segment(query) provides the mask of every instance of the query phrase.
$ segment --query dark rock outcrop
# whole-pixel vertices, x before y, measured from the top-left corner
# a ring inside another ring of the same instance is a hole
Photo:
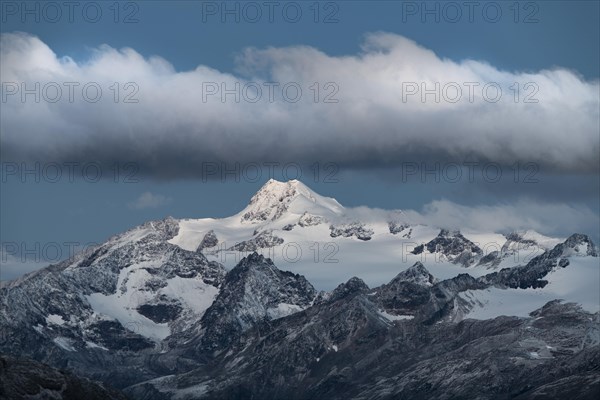
[[[483,255],[483,252],[477,245],[466,238],[458,231],[450,231],[442,228],[437,237],[425,244],[417,246],[412,252],[414,254],[420,254],[426,250],[431,253],[439,253],[446,257],[449,261],[466,266],[470,266]]]
[[[5,355],[0,355],[0,397],[9,400],[31,399],[94,400],[127,400],[126,396],[118,391],[108,387],[104,384],[61,371],[44,364],[27,359],[20,359]]]
[[[278,270],[269,258],[254,253],[241,260],[239,264],[227,274],[225,281],[218,296],[204,315],[201,321],[203,332],[197,350],[201,353],[210,353],[225,349],[239,338],[240,334],[261,321],[266,321],[288,315],[293,312],[309,307],[317,295],[316,289],[302,276],[290,272]]]
[[[373,230],[366,227],[360,223],[357,222],[349,224],[337,226],[333,225],[330,226],[330,237],[335,238],[340,236],[345,237],[351,237],[353,236],[360,240],[367,241],[371,239],[374,234]]]

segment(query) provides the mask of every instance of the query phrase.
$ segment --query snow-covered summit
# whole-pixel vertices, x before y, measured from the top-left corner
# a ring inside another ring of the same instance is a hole
[[[280,268],[303,274],[320,289],[332,290],[341,282],[357,275],[372,287],[389,281],[401,271],[419,261],[435,276],[446,280],[467,271],[474,276],[485,275],[491,271],[525,264],[531,259],[551,249],[565,239],[546,237],[534,231],[520,231],[506,235],[499,232],[485,232],[469,230],[452,231],[443,226],[424,225],[399,210],[381,210],[364,207],[345,207],[332,198],[320,195],[298,180],[282,182],[270,179],[253,195],[244,209],[230,217],[220,218],[184,219],[172,222],[175,226],[169,229],[168,243],[192,252],[200,252],[210,261],[220,263],[230,270],[253,251],[272,259]],[[588,255],[585,246],[581,245],[578,254]]]
[[[339,214],[343,212],[343,208],[335,199],[322,196],[313,191],[301,182],[297,180],[292,180],[285,182],[270,179],[251,199],[249,204],[241,213],[241,221],[245,223],[259,223],[267,221],[274,221],[280,218],[284,213],[289,212],[300,215],[306,212],[325,216],[331,214]]]

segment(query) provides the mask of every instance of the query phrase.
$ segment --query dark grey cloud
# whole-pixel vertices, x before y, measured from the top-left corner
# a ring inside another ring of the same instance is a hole
[[[57,55],[38,38],[25,34],[2,34],[1,45],[3,93],[1,154],[4,161],[78,162],[137,163],[142,174],[166,179],[201,176],[208,163],[223,162],[230,168],[234,163],[293,162],[307,166],[316,161],[336,163],[341,168],[389,167],[426,160],[461,163],[466,160],[498,163],[503,166],[531,162],[547,171],[598,174],[600,151],[598,81],[586,81],[573,72],[559,68],[531,73],[501,71],[483,62],[471,60],[456,62],[439,58],[434,53],[401,36],[379,33],[368,35],[360,54],[335,58],[310,47],[247,49],[238,57],[238,75],[231,75],[201,65],[192,71],[178,72],[161,57],[144,58],[132,49],[117,50],[103,45],[88,62],[80,63]],[[82,89],[89,82],[94,84],[87,94],[93,98],[96,86],[102,89],[102,98],[94,104],[83,98]],[[34,93],[21,98],[22,86],[14,87],[13,82],[30,89],[40,82],[40,102],[36,102]],[[78,82],[70,103],[65,82]],[[54,104],[55,88],[52,81],[62,87],[62,97]],[[221,84],[230,89],[240,88],[236,94],[223,95]],[[495,102],[490,101],[500,86],[503,95]],[[269,81],[277,84],[270,102]],[[438,93],[421,97],[423,87]],[[298,86],[303,95],[293,103]],[[263,92],[255,103],[257,85]],[[217,87],[220,93],[206,94]],[[282,91],[286,84],[288,99]],[[455,101],[459,87],[461,98]]]

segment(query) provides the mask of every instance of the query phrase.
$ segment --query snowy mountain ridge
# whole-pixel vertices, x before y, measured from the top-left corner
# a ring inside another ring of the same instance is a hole
[[[418,332],[427,332],[433,342],[445,340],[437,325],[456,330],[462,324],[487,324],[496,332],[534,322],[531,312],[575,315],[579,323],[569,335],[590,342],[594,353],[600,343],[600,331],[590,331],[589,325],[600,312],[598,251],[587,235],[573,234],[565,240],[548,238],[533,232],[516,232],[506,236],[495,233],[463,232],[412,224],[403,220],[400,210],[384,214],[367,210],[354,214],[331,198],[319,196],[298,181],[285,183],[270,181],[254,196],[246,208],[230,218],[151,221],[117,236],[68,260],[9,282],[0,288],[0,352],[27,357],[123,388],[133,397],[143,399],[244,397],[244,388],[273,399],[291,389],[281,382],[295,381],[307,387],[302,398],[334,396],[326,388],[346,385],[343,370],[371,353],[396,364],[386,346],[399,346],[410,355],[421,340]],[[521,340],[543,342],[561,349],[554,357],[573,364],[574,370],[586,370],[579,353],[563,353],[568,344],[548,337],[562,338],[560,317],[557,324]],[[379,364],[370,367],[380,375],[394,377]],[[254,387],[254,379],[272,382],[269,387]],[[471,337],[485,338],[489,331],[483,328]],[[293,249],[308,252],[296,260],[291,253]],[[468,346],[470,335],[456,342]],[[357,391],[374,390],[371,382]],[[498,322],[504,318],[511,319],[507,327]],[[400,390],[396,383],[387,382],[388,387]],[[588,356],[587,346],[576,351]],[[322,380],[313,382],[311,373]],[[287,258],[278,254],[288,250]],[[511,358],[524,356],[513,352]]]
[[[487,273],[490,268],[503,268],[525,263],[532,258],[553,247],[565,239],[550,238],[533,231],[515,232],[506,236],[500,233],[467,231],[461,232],[448,231],[442,227],[428,226],[412,221],[400,210],[381,211],[362,207],[358,209],[345,208],[334,199],[319,195],[299,181],[281,182],[270,180],[252,197],[248,206],[233,216],[220,219],[183,219],[178,221],[178,233],[168,242],[189,251],[201,251],[208,259],[222,264],[228,269],[232,268],[244,257],[256,251],[270,258],[283,269],[301,272],[320,289],[331,290],[340,282],[358,275],[370,285],[377,285],[388,281],[398,273],[398,259],[406,267],[418,261],[427,264],[438,277],[450,277],[463,271],[465,267],[472,269],[471,273],[477,275]],[[379,260],[368,270],[363,269],[364,263],[371,263],[373,255]],[[344,265],[343,269],[334,266]]]

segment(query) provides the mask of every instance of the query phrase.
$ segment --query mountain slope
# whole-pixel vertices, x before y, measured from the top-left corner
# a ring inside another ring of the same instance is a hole
[[[514,291],[511,278],[503,275],[478,279],[465,275],[437,282],[422,265],[416,264],[388,284],[372,290],[360,279],[353,278],[307,309],[283,318],[258,324],[230,345],[228,352],[205,366],[187,373],[135,385],[127,389],[128,394],[140,399],[193,398],[223,399],[257,397],[263,399],[303,399],[322,398],[335,399],[458,398],[505,399],[551,393],[550,398],[594,398],[600,388],[598,369],[600,358],[600,313],[590,314],[574,304],[552,301],[525,317],[499,317],[483,321],[455,319],[457,306],[468,308],[469,304],[459,304],[459,295],[466,290],[482,290],[490,286],[501,285],[505,291]],[[407,287],[426,290],[425,300],[405,306],[403,313],[411,312],[412,316],[394,315],[395,309],[382,308],[383,301],[398,289],[405,295]],[[528,268],[537,269],[540,263],[532,263]]]
[[[34,398],[38,399],[89,400],[127,400],[126,395],[97,383],[52,368],[46,365],[29,360],[18,359],[8,356],[0,355],[0,397],[4,399],[21,400]]]
[[[474,276],[486,275],[491,270],[523,265],[565,239],[545,237],[533,231],[515,232],[504,235],[496,232],[452,231],[444,227],[426,226],[399,210],[382,211],[365,208],[346,208],[333,199],[319,195],[299,181],[281,182],[270,180],[252,198],[247,207],[233,216],[220,219],[183,219],[178,221],[178,233],[168,242],[188,251],[200,251],[211,261],[215,261],[230,269],[239,263],[241,259],[255,251],[273,260],[280,268],[302,274],[321,290],[332,290],[340,282],[359,275],[369,286],[377,286],[389,281],[398,273],[399,265],[402,270],[418,262],[425,264],[439,278],[450,278],[467,271]]]
[[[133,380],[152,377],[154,372],[146,368],[136,370],[135,365],[145,364],[145,358],[161,349],[163,339],[170,335],[183,331],[196,324],[213,301],[225,276],[225,270],[221,265],[209,261],[200,253],[186,251],[167,242],[177,231],[177,222],[171,218],[163,221],[151,222],[110,239],[105,243],[62,263],[23,277],[0,288],[0,324],[4,330],[0,340],[0,351],[22,357],[27,356],[58,367],[81,368],[89,376],[101,379],[114,376],[117,386],[129,384]]]
[[[426,398],[465,397],[472,392],[489,399],[500,396],[589,395],[576,384],[598,386],[594,374],[600,340],[599,318],[600,307],[598,251],[587,235],[575,234],[564,240],[544,237],[531,231],[508,234],[454,231],[411,223],[402,212],[344,208],[334,200],[316,194],[298,181],[285,183],[270,181],[254,196],[246,208],[230,218],[154,221],[138,226],[68,260],[0,286],[0,352],[30,358],[110,384],[139,399],[256,397],[261,398]]]
[[[232,270],[227,275],[225,281],[218,296],[202,318],[203,330],[199,347],[200,352],[211,352],[227,349],[231,343],[235,342],[241,333],[261,322],[281,318],[302,310],[310,306],[317,295],[316,291],[304,277],[285,271],[281,271],[274,266],[271,260],[265,258],[257,253],[253,253],[242,261]]]

